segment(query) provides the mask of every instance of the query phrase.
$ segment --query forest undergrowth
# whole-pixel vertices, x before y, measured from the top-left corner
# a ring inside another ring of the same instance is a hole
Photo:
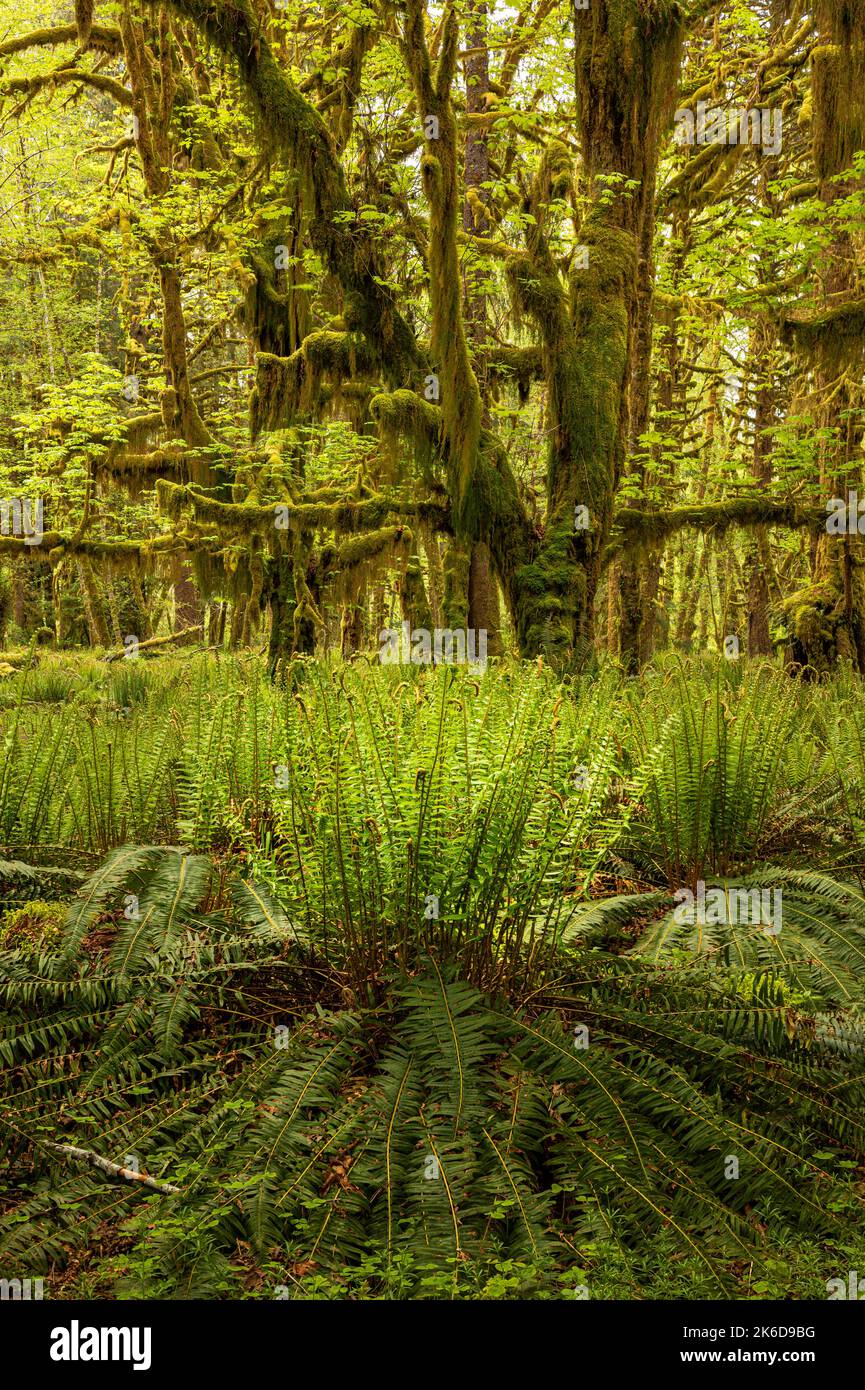
[[[495,661],[486,672],[295,660],[273,684],[260,657],[189,654],[112,664],[93,656],[22,655],[0,685],[0,819],[3,1264],[44,1278],[49,1297],[470,1298],[826,1298],[827,1282],[865,1265],[863,1011],[865,1000],[865,707],[860,677],[795,683],[768,663],[658,657],[637,683],[610,667],[564,681],[539,662]]]

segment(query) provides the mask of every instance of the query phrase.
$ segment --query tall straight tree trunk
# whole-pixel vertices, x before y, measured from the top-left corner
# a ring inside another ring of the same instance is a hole
[[[189,562],[181,557],[172,556],[172,573],[174,604],[174,632],[182,632],[188,629],[202,624],[204,619],[204,604],[194,580]]]
[[[837,315],[848,306],[857,323],[860,286],[856,246],[847,225],[832,221],[833,206],[864,186],[862,177],[839,178],[853,163],[855,153],[865,147],[865,0],[820,0],[816,12],[820,40],[812,55],[812,141],[820,196],[833,235],[823,255],[816,313],[811,305],[805,318],[787,316],[786,332],[813,362],[817,391],[824,401],[818,422],[824,427],[820,445],[820,485],[824,501],[847,497],[852,462],[858,454],[863,432],[858,420],[856,388],[843,370],[857,365],[861,343]],[[792,636],[790,654],[795,661],[819,671],[830,669],[841,659],[865,673],[865,567],[858,535],[827,532],[817,539],[812,586],[784,601]]]
[[[608,136],[615,130],[620,148],[607,151],[612,167],[597,173],[625,172],[638,185],[631,197],[622,200],[618,223],[634,237],[636,251],[636,274],[628,300],[629,332],[629,360],[627,389],[622,402],[622,425],[630,460],[628,472],[643,490],[650,479],[648,459],[641,450],[640,439],[648,429],[650,413],[654,271],[655,193],[660,142],[671,96],[670,81],[676,82],[680,58],[681,35],[663,4],[658,2],[637,10],[638,22],[631,40],[639,53],[639,29],[644,29],[646,93],[635,94],[641,123],[637,129],[617,130],[618,102],[607,105]],[[650,548],[648,554],[622,557],[619,565],[620,657],[627,670],[636,671],[652,650],[655,606],[660,568],[660,552]],[[640,67],[641,56],[622,55],[622,60]],[[606,21],[611,30],[614,20],[613,7],[607,6]],[[593,118],[596,129],[600,118]]]
[[[752,476],[760,488],[767,488],[772,479],[772,459],[771,440],[766,433],[774,419],[775,395],[772,374],[772,349],[775,338],[775,329],[762,318],[755,324],[752,337],[753,373],[755,385],[754,437],[752,459]],[[769,543],[767,527],[756,527],[750,544],[747,564],[748,652],[750,656],[769,656],[772,651],[769,621]]]
[[[488,651],[493,656],[501,653],[499,590],[488,546],[482,541],[476,541],[471,548],[468,593],[468,626],[476,631],[485,630],[488,635]],[[488,234],[489,224],[485,209],[489,196],[487,187],[490,177],[489,149],[485,133],[468,123],[465,138],[463,227],[466,232],[480,236]],[[487,45],[487,6],[477,0],[470,0],[467,9],[466,57],[464,61],[466,92],[466,110],[469,115],[483,113],[490,90],[489,51]],[[483,368],[479,370],[478,358],[486,348],[488,309],[486,294],[477,286],[474,271],[470,267],[464,275],[465,315],[468,340],[475,353],[475,368],[483,388]],[[490,425],[485,411],[484,425]]]

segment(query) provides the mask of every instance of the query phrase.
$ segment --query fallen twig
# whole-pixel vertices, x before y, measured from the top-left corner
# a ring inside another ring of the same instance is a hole
[[[135,1181],[156,1191],[174,1194],[180,1194],[184,1190],[148,1175],[115,1163],[92,1151],[71,1145],[53,1143],[52,1148],[71,1157],[83,1160],[112,1177],[121,1177],[130,1181]]]

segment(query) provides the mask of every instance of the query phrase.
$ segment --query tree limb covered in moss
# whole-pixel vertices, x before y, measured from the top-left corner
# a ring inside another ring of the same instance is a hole
[[[301,177],[310,196],[310,241],[330,272],[338,278],[347,296],[346,320],[368,338],[387,377],[399,385],[417,376],[422,363],[414,335],[397,307],[393,292],[385,284],[372,234],[361,222],[347,228],[340,215],[357,211],[348,192],[345,175],[322,117],[304,97],[280,67],[247,0],[170,0],[171,7],[182,17],[193,21],[219,50],[236,61],[246,91],[259,118],[266,139]]]
[[[622,509],[616,513],[605,555],[606,562],[622,551],[666,539],[684,529],[695,528],[720,534],[733,527],[774,526],[789,529],[804,529],[819,533],[826,528],[827,508],[755,497],[730,499],[726,501],[661,510],[643,507]]]
[[[161,511],[178,520],[185,506],[189,506],[196,520],[218,526],[222,532],[248,535],[252,532],[279,536],[280,531],[294,533],[321,527],[339,532],[379,530],[393,516],[422,518],[439,530],[448,531],[451,525],[449,509],[445,500],[408,498],[390,494],[344,497],[338,501],[284,501],[267,505],[222,502],[208,496],[193,486],[182,486],[161,479],[157,485],[157,495]],[[277,529],[277,519],[286,524]]]
[[[22,95],[28,99],[44,89],[52,90],[58,86],[70,83],[79,83],[84,86],[89,86],[112,97],[120,105],[131,107],[133,103],[131,92],[115,79],[104,74],[85,71],[76,68],[68,67],[54,70],[48,73],[4,80],[0,86],[0,97],[10,95]]]
[[[0,44],[0,57],[10,56],[29,49],[39,47],[58,46],[65,43],[78,42],[78,28],[75,23],[48,27],[10,38]],[[90,29],[88,40],[88,48],[99,50],[114,56],[121,52],[122,44],[119,30],[112,26],[93,24]]]
[[[434,71],[425,35],[425,8],[421,0],[407,0],[401,46],[414,84],[419,122],[435,121],[421,161],[421,178],[430,207],[429,280],[432,358],[439,383],[449,489],[455,505],[458,530],[467,535],[472,531],[466,513],[477,460],[482,418],[482,403],[467,344],[462,311],[460,269],[457,236],[461,207],[458,176],[457,130],[450,92],[457,62],[459,23],[454,7],[448,4],[443,23],[441,53]]]

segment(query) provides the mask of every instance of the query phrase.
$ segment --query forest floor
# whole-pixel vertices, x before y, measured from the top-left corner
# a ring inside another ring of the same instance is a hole
[[[661,657],[636,681],[610,668],[562,681],[540,663],[494,662],[483,676],[463,669],[297,661],[273,684],[260,657],[184,653],[107,663],[98,655],[7,653],[0,688],[0,1040],[3,1142],[0,1266],[18,1277],[44,1277],[50,1297],[828,1299],[865,1271],[865,687],[847,672],[821,684],[798,684],[768,664]]]

